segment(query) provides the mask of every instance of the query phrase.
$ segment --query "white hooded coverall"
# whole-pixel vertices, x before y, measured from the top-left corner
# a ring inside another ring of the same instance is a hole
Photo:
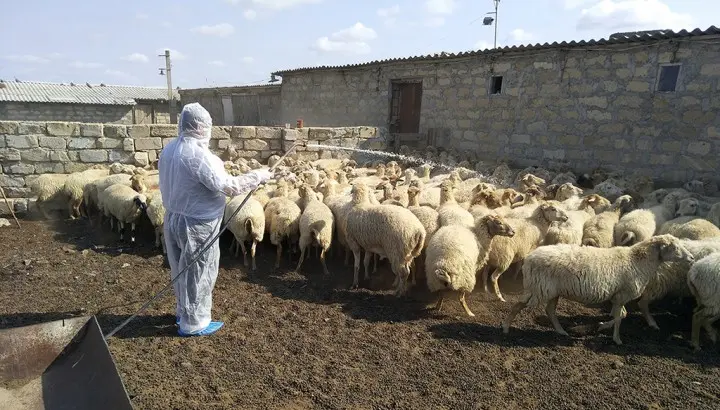
[[[234,196],[248,192],[269,178],[268,170],[252,172],[236,177],[230,175],[225,171],[223,161],[209,150],[212,120],[208,112],[198,103],[184,105],[179,122],[179,137],[170,142],[161,152],[158,165],[161,195],[166,212],[164,220],[164,232],[171,273],[171,278],[175,278],[220,229],[226,204],[225,196]],[[180,331],[186,334],[198,333],[211,323],[212,293],[218,274],[220,251],[218,239],[174,284]]]

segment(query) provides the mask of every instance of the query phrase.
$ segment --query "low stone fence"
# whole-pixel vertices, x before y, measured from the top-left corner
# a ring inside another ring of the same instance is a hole
[[[177,135],[177,125],[127,125],[63,122],[32,122],[0,121],[0,162],[2,169],[0,176],[0,185],[11,200],[12,205],[17,212],[22,213],[28,211],[29,201],[32,196],[28,184],[41,173],[70,173],[84,170],[95,164],[116,162],[145,166],[157,159],[163,147]],[[306,140],[311,144],[325,144],[335,146],[383,150],[387,148],[387,134],[384,129],[372,127],[312,128],[289,129],[274,127],[231,126],[214,126],[209,148],[219,155],[230,146],[234,147],[240,156],[262,161],[275,153],[281,154],[298,140]],[[298,157],[309,160],[345,156],[348,152],[324,150],[314,147],[301,147],[298,151]],[[8,214],[7,206],[0,202],[0,214]]]

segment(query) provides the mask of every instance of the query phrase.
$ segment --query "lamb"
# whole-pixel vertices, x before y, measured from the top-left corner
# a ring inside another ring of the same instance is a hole
[[[300,236],[299,240],[300,258],[296,270],[299,271],[303,263],[307,247],[314,244],[320,248],[320,260],[322,264],[324,273],[329,276],[329,271],[326,264],[325,255],[332,243],[333,227],[333,214],[330,208],[321,201],[312,189],[310,185],[303,185],[300,189],[300,197],[307,200],[306,205],[299,220],[299,230]]]
[[[484,264],[487,257],[491,242],[496,235],[511,237],[515,234],[512,228],[500,217],[493,215],[489,215],[482,218],[478,223],[475,232],[463,226],[453,225],[442,227],[432,236],[427,247],[425,264],[427,287],[432,292],[439,292],[436,308],[440,312],[446,294],[450,292],[457,293],[460,301],[468,316],[475,316],[466,303],[466,294],[472,293],[476,283],[476,275],[478,268]]]
[[[37,179],[28,184],[33,195],[37,196],[36,205],[46,219],[51,219],[49,211],[62,204],[62,209],[67,209],[67,199],[63,191],[64,185],[68,178],[68,174],[41,174]]]
[[[226,206],[223,224],[229,221],[228,228],[233,235],[234,240],[230,247],[235,246],[235,257],[239,256],[239,250],[242,249],[244,267],[248,266],[247,250],[245,244],[246,241],[251,241],[250,252],[253,272],[257,269],[255,256],[257,244],[261,242],[264,238],[266,221],[263,206],[260,201],[251,196],[243,206],[231,219],[228,219],[241,203],[245,199],[246,195],[239,195],[230,199]]]
[[[687,276],[692,264],[684,261],[676,262],[665,262],[660,265],[657,271],[657,276],[652,279],[648,284],[638,301],[638,305],[645,318],[647,323],[651,328],[660,329],[651,314],[649,308],[649,304],[667,296],[684,297],[691,296],[690,290],[687,285]],[[680,240],[680,244],[693,256],[695,260],[699,260],[712,253],[716,252],[720,252],[720,240],[716,239],[695,241],[697,240]],[[601,326],[601,330],[613,326],[613,320],[605,323]]]
[[[155,189],[149,190],[146,194],[147,198],[147,205],[146,214],[154,228],[155,236],[155,247],[162,247],[163,254],[167,254],[166,250],[163,232],[165,211],[162,200],[162,196],[159,190]]]
[[[697,306],[693,314],[691,336],[691,343],[696,351],[700,350],[700,328],[704,327],[711,341],[716,344],[717,338],[717,334],[715,330],[712,326],[714,322],[720,319],[720,252],[715,252],[699,260],[691,267],[687,276],[687,284],[693,296],[695,297]]]
[[[527,218],[517,219],[507,218],[508,222],[515,232],[514,237],[498,237],[491,243],[487,264],[482,274],[484,289],[488,294],[487,279],[488,268],[495,267],[491,276],[494,292],[498,299],[505,302],[498,285],[498,279],[513,263],[521,261],[534,249],[540,245],[549,227],[551,222],[558,221],[563,222],[568,220],[567,213],[556,206],[544,203],[537,207],[531,216]]]
[[[614,229],[614,245],[627,246],[643,241],[654,235],[657,229],[674,215],[678,197],[677,194],[669,194],[662,199],[662,204],[654,206],[648,209],[637,209],[630,212],[620,218]]]
[[[703,218],[697,217],[687,216],[685,217],[680,217],[669,221],[662,225],[658,233],[661,234],[669,234],[682,239],[687,239],[700,240],[720,237],[720,228],[711,222]]]
[[[528,189],[533,188],[540,186],[544,186],[546,184],[546,180],[542,178],[536,176],[530,173],[528,173],[521,178],[519,182],[519,187],[522,192],[527,192]]]
[[[397,280],[397,285],[395,294],[399,296],[404,294],[406,281],[410,271],[410,265],[414,258],[418,257],[422,250],[426,235],[425,229],[415,215],[407,209],[391,205],[372,205],[369,201],[369,190],[367,185],[360,183],[353,186],[352,191],[352,205],[348,212],[345,223],[345,229],[347,242],[354,255],[354,278],[352,288],[357,288],[359,284],[360,250],[366,250],[364,261],[365,271],[365,276],[367,280],[370,259],[372,252],[388,259]]]
[[[560,201],[564,209],[569,210],[578,210],[583,198],[581,197],[583,190],[575,186],[571,183],[564,183],[559,186],[555,195],[555,200]]]
[[[106,215],[112,216],[118,220],[118,226],[120,234],[120,240],[123,240],[124,229],[126,223],[131,223],[131,242],[135,242],[135,229],[138,218],[147,210],[147,199],[146,195],[138,193],[128,186],[123,184],[114,184],[107,188],[100,194]]]
[[[573,211],[566,211],[568,219],[562,222],[552,222],[547,230],[544,242],[545,245],[564,244],[571,244],[580,245],[582,244],[584,224],[593,217],[595,216],[594,210],[590,207],[583,210]]]
[[[613,239],[614,228],[623,213],[629,211],[632,204],[632,198],[628,195],[622,195],[614,202],[612,208],[609,210],[598,214],[586,221],[583,227],[583,232],[582,245],[604,248],[609,248],[613,246],[614,237]]]
[[[335,223],[337,242],[345,251],[344,265],[348,266],[350,262],[350,256],[351,252],[347,245],[345,230],[345,224],[347,213],[352,206],[352,198],[348,195],[344,195],[336,193],[337,181],[327,180],[320,185],[319,190],[323,193],[324,197],[323,201],[331,210],[333,214]]]
[[[444,182],[441,187],[441,192],[440,207],[438,208],[439,220],[440,226],[458,225],[470,228],[474,225],[474,219],[470,212],[458,205],[454,197],[454,189],[452,183]]]
[[[83,190],[83,199],[86,212],[92,225],[91,210],[95,207],[100,211],[98,215],[102,223],[102,217],[104,213],[104,206],[100,201],[99,194],[108,187],[115,184],[121,184],[131,186],[131,176],[124,173],[120,173],[101,178],[86,185]]]
[[[417,217],[425,229],[426,233],[426,237],[423,246],[423,251],[426,250],[430,239],[435,232],[439,229],[439,215],[437,211],[429,207],[419,205],[419,201],[418,197],[421,192],[419,188],[413,186],[408,189],[408,196],[409,204],[407,208],[409,210]],[[417,267],[414,262],[411,268],[411,284],[416,285],[416,273]]]
[[[110,170],[102,168],[92,168],[79,172],[74,172],[68,176],[63,187],[63,193],[68,199],[68,203],[69,215],[71,219],[74,219],[81,216],[81,212],[80,207],[83,201],[83,192],[86,185],[96,180],[109,175]]]
[[[270,234],[270,242],[277,247],[277,253],[275,267],[279,269],[282,252],[282,241],[287,239],[290,245],[288,252],[291,253],[292,244],[297,243],[299,232],[299,220],[302,212],[299,206],[293,201],[285,196],[276,196],[271,199],[266,206],[264,211],[266,224],[264,229]],[[286,194],[286,187],[282,194]],[[279,185],[278,190],[282,190]]]
[[[693,262],[693,256],[681,245],[679,240],[670,235],[654,236],[629,247],[598,248],[564,244],[541,247],[529,254],[522,265],[524,293],[523,298],[513,306],[510,312],[503,322],[503,332],[508,334],[510,325],[517,314],[529,305],[534,307],[545,304],[547,314],[556,332],[563,335],[568,335],[559,323],[555,311],[560,296],[586,305],[612,301],[612,315],[614,320],[613,339],[616,344],[621,345],[619,330],[625,304],[639,297],[647,285],[657,274],[657,270],[662,262]]]

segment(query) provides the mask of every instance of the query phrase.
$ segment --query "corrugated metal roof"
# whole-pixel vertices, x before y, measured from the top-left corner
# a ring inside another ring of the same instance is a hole
[[[362,63],[332,66],[305,67],[272,72],[278,75],[308,71],[347,69],[401,62],[429,61],[446,60],[476,56],[496,54],[506,52],[513,52],[534,51],[563,48],[582,48],[596,46],[615,45],[633,43],[654,42],[663,40],[705,36],[720,35],[720,29],[715,26],[711,26],[707,30],[695,29],[691,31],[683,30],[676,32],[669,30],[654,30],[623,33],[615,33],[607,39],[582,41],[558,42],[530,45],[508,46],[491,49],[461,52],[457,53],[445,53],[379,60]]]
[[[13,102],[56,103],[110,105],[135,105],[137,100],[167,100],[167,88],[107,85],[102,84],[96,85],[87,84],[33,82],[17,81],[0,81],[0,101]],[[173,90],[174,97],[179,100],[178,90]]]

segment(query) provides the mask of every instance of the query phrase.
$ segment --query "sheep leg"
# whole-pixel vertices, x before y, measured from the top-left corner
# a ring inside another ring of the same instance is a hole
[[[704,312],[704,308],[698,307],[693,315],[692,321],[691,338],[691,343],[695,350],[697,351],[701,350],[699,341],[700,335],[700,330],[704,321],[706,316]]]
[[[275,269],[279,269],[281,260],[282,258],[282,241],[279,241],[277,245],[276,254],[276,258]]]
[[[513,305],[510,312],[506,317],[502,324],[503,329],[503,333],[507,334],[509,332],[509,328],[511,324],[514,319],[522,310],[526,308],[531,297],[531,295],[527,295],[520,301]]]
[[[615,322],[613,328],[613,338],[614,342],[618,345],[622,345],[622,342],[620,338],[620,332],[619,334],[620,325],[622,318],[622,311],[623,305],[613,305],[612,311],[612,315]]]
[[[130,228],[131,242],[134,243],[135,241],[135,232],[136,224],[135,222],[131,222],[131,230]]]
[[[76,219],[74,201],[73,202],[72,200],[68,202],[68,206],[69,218],[73,220]]]
[[[300,246],[300,256],[299,261],[296,268],[296,271],[300,271],[300,269],[305,257],[306,247],[304,246]]]
[[[256,246],[258,241],[254,239],[253,239],[250,250],[252,263],[252,270],[254,271],[257,269],[255,256],[256,252]]]
[[[614,319],[609,320],[611,321],[605,322],[600,322],[598,330],[602,331],[611,328],[614,324]],[[624,306],[623,306],[621,314],[621,316],[623,319],[627,316],[627,312]]]
[[[351,251],[349,248],[345,247],[344,250],[345,248],[344,266],[349,266],[350,262],[350,259]]]
[[[248,260],[246,247],[244,241],[245,240],[238,240],[237,242],[239,247],[241,248],[243,256],[243,264],[246,268],[248,265]]]
[[[114,229],[114,221],[112,217],[109,218],[110,226],[110,230],[113,231]]]
[[[466,296],[465,292],[460,292],[459,295],[459,299],[464,309],[468,316],[472,317],[476,316],[475,315],[470,309],[467,304],[466,300]]]
[[[492,273],[491,278],[491,279],[493,286],[494,292],[498,299],[503,302],[506,302],[500,291],[498,283],[499,277],[503,274],[504,270],[505,269],[501,270],[500,268],[496,268],[496,270]]]
[[[125,230],[125,225],[123,221],[118,220],[118,231],[120,234],[120,239],[122,242],[124,234]]]
[[[323,267],[324,274],[326,275],[330,275],[330,273],[327,267],[326,262],[326,250],[323,248],[320,252],[319,258]]]
[[[547,302],[545,309],[546,313],[552,324],[556,332],[564,336],[569,336],[567,332],[563,328],[559,322],[556,313],[557,304],[559,300],[559,297],[555,297]]]
[[[161,247],[161,243],[160,238],[161,232],[156,226],[155,231],[155,246],[156,248],[160,248]]]
[[[359,281],[360,259],[360,250],[358,249],[357,251],[353,250],[354,260],[354,275],[353,284],[351,285],[351,289],[357,289],[359,286]]]
[[[410,262],[410,274],[411,284],[412,286],[416,286],[416,285],[417,265],[414,259]]]
[[[660,329],[656,322],[652,316],[649,309],[649,305],[650,301],[647,297],[643,296],[638,301],[638,305],[645,318],[648,325],[652,328],[658,330]]]
[[[236,240],[234,236],[233,235],[230,246],[229,245],[230,252],[234,252],[232,251],[235,250],[235,257],[239,256],[238,255],[236,245]]]
[[[717,344],[717,333],[713,327],[713,323],[719,319],[720,319],[720,315],[716,315],[718,316],[707,318],[704,322],[704,328],[705,328],[708,335],[713,344]]]
[[[162,250],[163,254],[167,254],[166,246],[164,236],[165,235],[161,234],[161,242]]]
[[[441,312],[442,307],[443,305],[445,293],[444,291],[439,291],[438,293],[438,297],[437,301],[435,305],[435,310],[436,308],[437,312]]]
[[[373,254],[367,251],[365,251],[364,258],[363,257],[364,273],[364,280],[369,280],[369,278],[370,260]]]
[[[378,254],[374,254],[373,269],[372,273],[375,274],[377,273],[378,263],[379,259],[379,255]]]
[[[489,294],[488,281],[489,266],[485,265],[482,269],[481,274],[481,281],[482,281],[485,293]]]

